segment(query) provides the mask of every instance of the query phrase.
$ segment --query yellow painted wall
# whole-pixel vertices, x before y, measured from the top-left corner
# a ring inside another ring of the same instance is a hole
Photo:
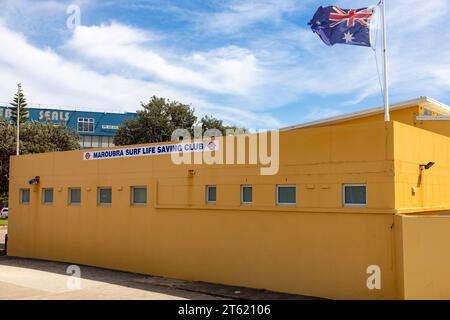
[[[261,176],[260,165],[173,165],[169,155],[92,161],[83,161],[81,151],[19,156],[11,158],[9,242],[9,255],[71,262],[169,277],[259,288],[329,298],[381,299],[450,298],[450,281],[439,281],[450,269],[450,254],[446,254],[450,236],[450,224],[446,215],[450,207],[450,139],[441,123],[411,123],[420,109],[412,107],[393,112],[394,121],[386,124],[377,116],[337,125],[299,129],[280,132],[280,167],[277,175]],[[368,190],[368,206],[359,208],[343,207],[341,186],[346,183],[366,183]],[[276,206],[276,184],[295,184],[297,188],[297,204],[293,206]],[[130,187],[148,186],[148,204],[144,208],[130,205]],[[382,290],[368,290],[366,268],[371,265],[380,266],[382,273]],[[29,188],[28,180],[36,175],[41,177],[40,185],[32,188],[30,205],[19,205],[19,188]],[[113,187],[113,204],[108,207],[97,206],[97,186]],[[253,187],[253,205],[240,206],[240,187],[250,183]],[[82,205],[70,207],[67,203],[69,187],[82,187]],[[209,206],[205,201],[205,185],[217,185],[217,203]],[[48,205],[41,204],[42,188],[54,187],[54,204]],[[419,187],[419,164],[435,161],[435,166],[423,173]],[[219,143],[226,150],[226,140]],[[192,177],[188,170],[196,170]]]
[[[395,207],[400,210],[404,210],[414,212],[444,210],[450,209],[450,137],[400,123],[394,123],[394,137],[395,176],[396,202]],[[423,170],[421,180],[420,177],[419,164],[428,164],[428,162],[435,162],[435,164],[430,170]],[[413,194],[413,186],[416,190]]]
[[[449,121],[441,121],[435,120],[433,121],[417,121],[416,126],[425,130],[448,136],[450,136],[450,126]]]
[[[450,265],[450,257],[448,248],[450,225],[450,216],[448,215],[402,215],[396,216],[395,220],[401,231],[402,245],[398,248],[402,256],[403,272],[402,281],[404,288],[404,299],[450,299],[450,279],[449,275]]]
[[[376,123],[293,130],[280,133],[280,172],[274,176],[260,176],[258,166],[246,165],[186,165],[174,166],[168,156],[160,156],[92,161],[83,161],[81,151],[11,157],[9,255],[57,260],[170,277],[260,288],[330,298],[399,298],[399,291],[396,281],[394,218],[394,175],[393,124]],[[368,183],[368,208],[344,208],[342,204],[342,187],[343,183]],[[275,206],[275,184],[297,184],[297,205],[293,207]],[[130,186],[148,185],[149,204],[145,207],[130,206]],[[382,290],[368,290],[366,268],[374,264],[382,267]],[[31,205],[19,205],[19,188],[28,188],[28,180],[38,174],[42,182],[31,193]],[[98,207],[97,202],[97,186],[112,186],[114,203],[109,207]],[[253,184],[253,206],[240,206],[240,184]],[[70,187],[82,187],[82,205],[67,206],[67,194]],[[205,205],[205,185],[217,185],[218,198],[215,205]],[[54,187],[54,205],[41,205],[42,189],[46,187]],[[189,177],[188,169],[196,169],[195,177]]]
[[[400,297],[407,299],[450,299],[450,255],[448,249],[450,238],[450,141],[449,135],[437,134],[438,130],[430,131],[400,123],[394,123],[395,192],[395,205],[397,213],[395,223],[397,282],[400,289]],[[420,178],[419,165],[435,161],[435,166],[428,170],[423,170]]]

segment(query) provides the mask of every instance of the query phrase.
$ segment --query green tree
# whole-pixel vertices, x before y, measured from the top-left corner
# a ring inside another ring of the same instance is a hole
[[[194,127],[197,123],[197,118],[194,114],[194,109],[189,105],[153,96],[147,104],[142,104],[143,110],[137,112],[137,117],[130,120],[125,121],[124,125],[120,127],[114,139],[114,145],[127,145],[170,141],[172,137],[172,133],[177,129],[187,129],[194,138]],[[209,129],[219,129],[224,136],[227,129],[239,129],[236,127],[224,126],[223,121],[210,116],[204,116],[201,120],[202,133]],[[248,131],[242,128],[239,133]]]
[[[18,86],[18,90],[14,97],[13,102],[10,103],[11,107],[12,105],[11,111],[12,111],[11,115],[11,119],[10,119],[13,124],[17,124],[18,112],[18,107],[20,103],[19,116],[20,123],[26,122],[28,120],[29,116],[28,110],[27,107],[27,102],[20,84]]]
[[[70,131],[63,125],[55,125],[51,123],[29,122],[24,122],[20,124],[20,155],[27,154],[60,151],[75,150],[80,148],[78,134],[74,131]],[[8,190],[9,164],[10,156],[15,155],[16,145],[16,126],[12,125],[4,119],[0,119],[0,197],[7,195]]]
[[[207,130],[211,129],[215,129],[219,130],[222,134],[224,136],[226,135],[228,130],[230,130],[238,134],[247,133],[248,131],[249,130],[243,128],[239,128],[235,126],[226,126],[224,125],[222,120],[215,118],[211,115],[210,116],[206,115],[201,120],[202,132],[204,132]]]
[[[114,145],[126,145],[170,141],[172,133],[176,129],[186,129],[193,132],[193,127],[198,118],[194,114],[194,109],[189,105],[183,104],[176,101],[171,101],[166,99],[153,96],[147,104],[142,104],[143,110],[137,112],[137,117],[127,121],[119,129],[114,139]]]

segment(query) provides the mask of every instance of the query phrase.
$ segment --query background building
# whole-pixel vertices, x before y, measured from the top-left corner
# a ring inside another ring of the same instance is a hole
[[[56,123],[54,124],[64,123],[70,129],[77,131],[81,135],[80,144],[82,148],[93,148],[113,146],[113,140],[118,128],[126,120],[135,117],[136,113],[115,113],[99,112],[55,109],[39,108],[35,108],[29,107],[29,120],[34,121]],[[9,119],[11,115],[11,108],[0,105],[0,117]]]

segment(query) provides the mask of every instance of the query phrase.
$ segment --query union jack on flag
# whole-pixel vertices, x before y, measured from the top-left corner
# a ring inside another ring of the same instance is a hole
[[[354,27],[356,22],[363,26],[368,26],[372,17],[374,14],[374,8],[354,9],[347,10],[334,6],[333,6],[334,12],[330,13],[329,18],[330,21],[335,21],[332,23],[330,23],[330,27],[335,27],[340,24],[346,22],[347,27]]]
[[[311,25],[312,31],[319,35],[319,36],[325,44],[331,46],[338,43],[343,44],[365,46],[371,46],[370,37],[370,29],[371,21],[375,13],[375,7],[362,8],[358,9],[343,9],[336,6],[329,6],[324,8],[320,7],[309,24]]]

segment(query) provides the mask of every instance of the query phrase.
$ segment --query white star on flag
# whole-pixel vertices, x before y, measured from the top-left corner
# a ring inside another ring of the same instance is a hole
[[[349,43],[353,41],[354,39],[353,34],[349,33],[351,32],[349,30],[348,32],[344,34],[344,38],[343,39],[347,42],[345,43]]]

